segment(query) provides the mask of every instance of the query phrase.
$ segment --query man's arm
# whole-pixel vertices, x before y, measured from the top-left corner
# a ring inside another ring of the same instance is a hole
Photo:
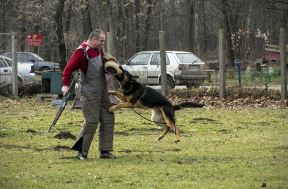
[[[84,51],[80,49],[79,49],[75,51],[74,52],[71,57],[67,64],[66,64],[65,68],[63,72],[62,79],[62,85],[63,83],[62,92],[64,96],[67,92],[69,88],[69,83],[72,73],[76,70],[80,68],[80,64],[83,60],[84,56]]]

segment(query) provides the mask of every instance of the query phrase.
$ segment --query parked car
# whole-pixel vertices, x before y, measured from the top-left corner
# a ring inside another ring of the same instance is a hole
[[[0,55],[0,83],[2,86],[5,85],[11,85],[12,83],[12,61],[10,58],[6,57]],[[33,64],[29,63],[19,63],[18,61],[18,78],[19,86],[23,86],[23,85],[31,83],[35,81],[35,73],[32,73],[32,70]]]
[[[204,67],[205,63],[195,55],[191,52],[177,51],[166,51],[166,60],[167,82],[169,87],[174,88],[176,84],[186,85],[188,88],[193,87],[199,87],[208,77],[207,72]],[[130,58],[126,64],[122,65],[122,67],[131,73],[140,83],[150,85],[159,85],[161,82],[160,51],[143,51],[136,54]]]
[[[32,63],[34,66],[35,71],[39,71],[60,70],[60,66],[59,63],[50,62],[46,61],[42,58],[36,54],[35,53],[27,52],[17,52],[17,61],[20,63]],[[11,58],[12,56],[11,52],[6,52],[1,55]]]

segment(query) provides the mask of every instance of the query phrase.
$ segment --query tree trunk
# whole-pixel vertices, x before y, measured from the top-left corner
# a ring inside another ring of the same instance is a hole
[[[106,5],[107,9],[106,7],[107,21],[107,32],[110,32],[111,39],[107,39],[106,40],[106,45],[108,41],[109,40],[110,46],[110,50],[109,50],[111,55],[116,56],[117,53],[116,53],[114,37],[114,33],[113,22],[112,10],[113,8],[111,3],[110,0],[106,0]],[[108,37],[107,35],[106,38]]]
[[[252,12],[253,8],[254,0],[250,0],[248,13],[246,21],[246,25],[245,38],[245,60],[248,60],[251,54],[251,36],[252,32],[251,31],[251,20]]]
[[[207,32],[206,28],[206,24],[205,11],[205,0],[204,0],[202,1],[201,2],[201,6],[202,16],[203,22],[202,20],[203,26],[203,40],[204,38],[203,47],[203,53],[205,54],[207,50],[208,42]]]
[[[64,70],[66,63],[66,48],[64,39],[63,28],[62,19],[63,15],[64,5],[65,0],[59,0],[58,6],[56,8],[56,13],[55,17],[56,25],[56,33],[59,55],[59,61],[60,67],[63,71]]]
[[[72,5],[74,5],[74,0],[71,0],[68,6],[66,19],[65,22],[65,27],[64,31],[67,32],[71,31],[70,30],[71,15]]]
[[[200,55],[200,37],[199,35],[200,31],[199,33],[200,27],[200,21],[199,17],[200,1],[203,1],[201,0],[195,0],[194,11],[194,33],[195,49],[195,54]]]
[[[90,15],[90,9],[89,0],[86,0],[85,5],[84,13],[83,16],[82,20],[83,26],[82,24],[83,30],[83,38],[84,38],[83,40],[88,38],[89,34],[91,33],[93,29]]]
[[[125,46],[125,42],[127,37],[126,36],[126,25],[127,19],[125,15],[125,8],[122,1],[119,1],[117,2],[118,6],[118,19],[122,21],[118,24],[117,31],[116,35],[118,40],[117,41],[117,49],[121,49],[117,52],[116,56],[122,59],[125,57],[126,50]]]
[[[186,1],[189,6],[189,10],[188,8],[189,13],[189,17],[188,20],[189,18],[188,34],[188,38],[189,42],[188,43],[188,47],[189,51],[194,52],[195,47],[194,44],[194,1],[192,0],[188,0]]]
[[[147,6],[148,4],[147,11],[145,22],[145,27],[143,40],[142,45],[143,45],[141,50],[147,50],[148,46],[149,35],[151,26],[151,16],[153,3],[152,0],[147,0]]]
[[[232,37],[232,32],[230,22],[230,18],[228,12],[229,9],[230,11],[230,8],[227,2],[227,0],[222,0],[222,10],[221,8],[224,18],[224,25],[226,42],[227,56],[228,65],[233,66],[234,66],[234,53],[232,47],[232,40],[231,35]]]
[[[5,12],[6,14],[6,9],[7,9],[9,8],[5,6],[7,6],[7,2],[3,0],[1,0],[0,3],[0,33],[6,33],[7,28],[6,17],[7,19]],[[0,35],[0,47],[4,49],[7,49],[7,43],[6,41],[7,37],[3,35]]]
[[[135,0],[135,34],[136,32],[135,41],[135,50],[136,52],[140,51],[141,47],[140,49],[140,18],[139,20],[140,14],[139,16],[140,10],[140,0]]]

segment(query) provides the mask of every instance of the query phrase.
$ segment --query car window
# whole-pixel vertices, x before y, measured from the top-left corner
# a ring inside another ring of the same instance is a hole
[[[0,68],[7,67],[7,65],[2,57],[0,57]]]
[[[200,60],[198,57],[191,53],[176,53],[176,55],[182,64],[183,63],[192,63],[196,62]]]
[[[147,65],[150,57],[150,53],[140,53],[142,54],[138,54],[132,58],[129,62],[129,65]]]
[[[37,60],[33,54],[28,54],[27,52],[26,56],[28,57],[28,61],[30,62],[37,61]]]
[[[6,62],[9,66],[10,67],[12,67],[12,60],[5,58],[4,58]]]
[[[3,54],[2,55],[7,57],[10,58],[11,58],[12,54],[11,56],[11,52],[6,52]]]
[[[160,65],[160,53],[154,53],[151,60],[150,64],[153,65]],[[166,59],[166,65],[169,65],[170,64],[169,59],[167,55],[165,55]]]
[[[17,56],[18,62],[29,62],[29,58],[24,54],[22,53],[18,53]]]
[[[32,53],[31,52],[31,56],[33,56],[33,60],[38,61],[43,61],[45,60],[36,54]]]

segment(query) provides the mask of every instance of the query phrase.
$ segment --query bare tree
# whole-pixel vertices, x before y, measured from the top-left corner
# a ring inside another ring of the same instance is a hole
[[[59,0],[59,2],[56,6],[56,13],[54,19],[55,17],[56,25],[56,32],[55,34],[57,38],[57,44],[59,52],[59,63],[62,70],[63,70],[66,64],[66,49],[64,37],[63,28],[62,19],[63,15],[64,5],[65,0]]]
[[[135,6],[135,33],[136,33],[135,40],[135,49],[136,51],[140,51],[141,47],[140,46],[140,41],[141,43],[140,38],[140,9],[141,7],[140,0],[135,0],[134,6]]]
[[[151,17],[152,11],[155,6],[155,2],[152,1],[154,0],[147,0],[147,5],[146,5],[147,10],[146,14],[145,23],[144,36],[142,42],[142,50],[147,50],[148,44],[149,35],[151,27]]]

